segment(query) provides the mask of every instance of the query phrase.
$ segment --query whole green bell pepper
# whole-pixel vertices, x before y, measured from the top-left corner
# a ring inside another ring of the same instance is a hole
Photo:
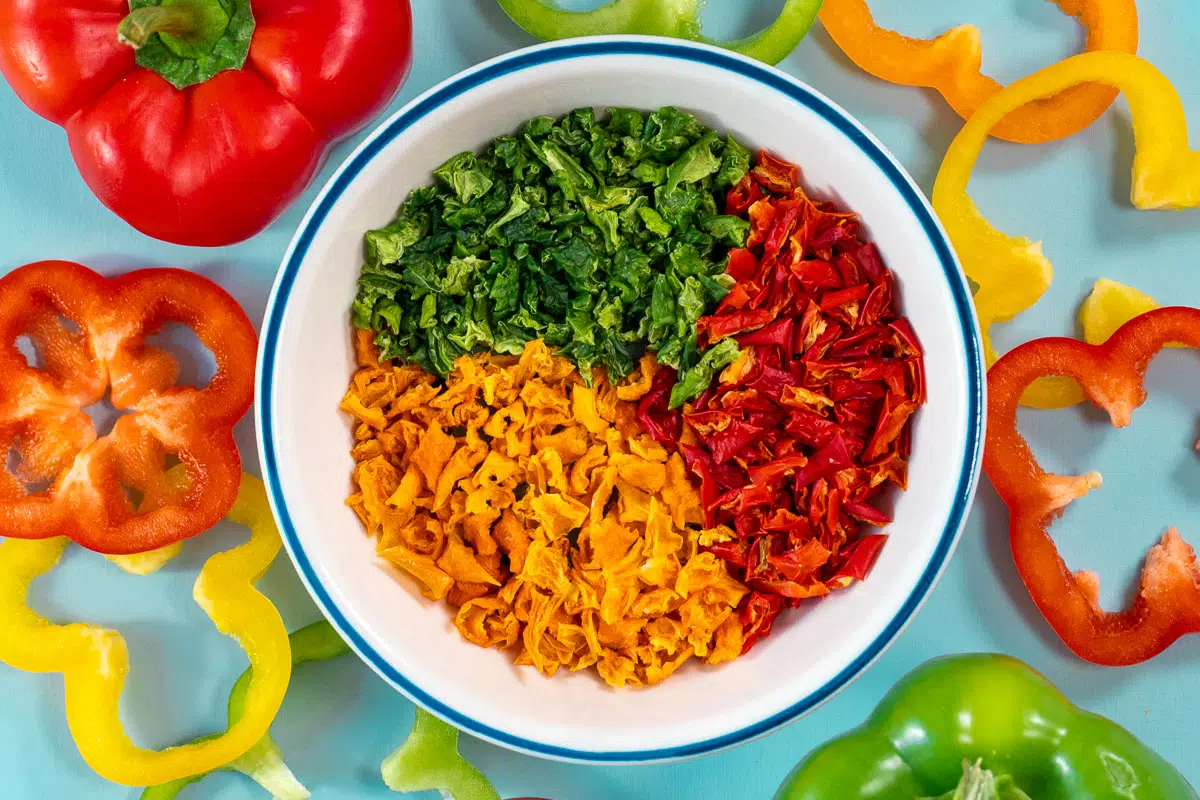
[[[911,800],[950,793],[963,777],[963,764],[981,759],[983,766],[1037,800],[1078,799],[1107,800],[1196,800],[1197,794],[1174,768],[1115,723],[1077,708],[1039,674],[1019,661],[1000,655],[964,655],[935,660],[917,669],[895,686],[863,726],[813,753],[793,771],[776,795],[776,800]]]

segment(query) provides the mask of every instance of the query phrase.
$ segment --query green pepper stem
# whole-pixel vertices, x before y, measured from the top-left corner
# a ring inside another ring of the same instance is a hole
[[[124,18],[118,27],[118,40],[138,50],[148,44],[152,36],[158,34],[166,47],[179,58],[198,59],[210,54],[229,28],[230,16],[220,0],[162,0],[160,5],[148,5],[137,8]]]
[[[152,35],[160,32],[183,38],[195,31],[199,22],[199,16],[194,6],[181,4],[169,6],[144,6],[133,11],[123,19],[118,28],[118,38],[120,42],[129,46],[136,50],[146,45]]]

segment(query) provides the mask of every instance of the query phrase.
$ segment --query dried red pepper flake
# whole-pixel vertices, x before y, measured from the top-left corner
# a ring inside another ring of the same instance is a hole
[[[724,430],[718,431],[702,438],[711,455],[715,464],[723,464],[731,460],[740,451],[763,434],[764,429],[737,419],[731,419],[728,425]]]
[[[766,592],[792,600],[808,599],[828,595],[831,590],[824,582],[813,581],[805,585],[790,581],[782,580],[755,579],[747,582],[751,587]]]
[[[774,195],[786,197],[799,187],[799,168],[795,165],[781,159],[762,149],[758,155],[757,164],[750,174],[752,178],[766,190]]]
[[[826,584],[832,589],[838,589],[845,588],[855,581],[864,580],[877,559],[880,552],[888,537],[882,534],[874,534],[861,537],[845,554],[845,559],[843,565],[835,575]]]
[[[735,567],[746,568],[748,561],[749,542],[741,540],[717,543],[707,547],[708,551]]]
[[[725,370],[680,419],[687,429],[679,446],[689,470],[698,483],[707,527],[728,526],[736,538],[706,547],[752,590],[739,609],[747,651],[768,634],[781,610],[865,580],[888,535],[863,532],[887,527],[892,517],[877,503],[888,486],[906,487],[912,416],[926,398],[923,351],[911,324],[898,313],[895,280],[874,243],[863,241],[858,216],[808,198],[800,184],[798,167],[761,151],[754,169],[727,194],[725,212],[749,220],[747,247],[731,251],[727,271],[735,285],[715,311],[697,323],[697,342],[702,349],[726,337],[735,337],[745,356]],[[638,410],[651,435],[681,438],[661,399],[671,388],[659,376]]]
[[[807,364],[822,360],[827,354],[833,343],[839,340],[845,335],[846,329],[835,321],[825,320],[821,332],[804,352],[801,358]]]
[[[751,481],[755,484],[770,484],[788,476],[792,476],[799,470],[807,466],[810,458],[801,454],[793,454],[760,466],[751,466],[747,468]]]
[[[721,301],[717,308],[717,314],[723,314],[742,309],[749,303],[751,299],[744,287],[740,284],[736,284]]]
[[[650,391],[639,401],[636,414],[638,420],[644,431],[657,441],[664,444],[672,445],[679,440],[682,428],[682,414],[680,410],[668,408],[671,390],[677,379],[677,371],[668,367],[660,367],[653,377]]]
[[[757,276],[759,269],[759,260],[749,249],[737,249],[730,251],[726,271],[726,272],[737,281],[748,281]]]
[[[891,517],[886,513],[864,502],[847,501],[842,504],[843,510],[851,516],[876,527],[884,527],[892,521]]]
[[[790,359],[793,349],[795,320],[791,317],[785,317],[769,324],[755,332],[739,336],[737,340],[740,347],[744,349],[753,346],[778,346]]]
[[[873,293],[878,290],[879,286],[872,288],[869,284],[861,283],[850,287],[828,292],[821,296],[819,306],[823,311],[828,311],[866,299],[869,293]]]
[[[747,249],[758,247],[764,242],[773,225],[776,213],[776,206],[768,199],[759,199],[749,206],[746,213],[750,226],[750,230],[746,244]],[[758,270],[746,279],[758,276]],[[756,267],[758,262],[756,257]]]
[[[770,634],[774,620],[783,608],[783,600],[781,596],[753,590],[743,601],[740,607],[740,620],[743,626],[744,636],[743,654],[749,651],[758,640]]]
[[[891,394],[884,398],[883,407],[874,433],[863,454],[866,461],[872,461],[884,455],[895,443],[911,415],[917,410],[918,404],[914,399],[897,399],[897,395]]]
[[[829,561],[832,553],[815,539],[808,539],[799,546],[791,549],[781,555],[768,557],[768,563],[779,571],[788,581],[799,581],[809,578]]]
[[[830,262],[819,260],[805,260],[794,263],[790,268],[791,274],[798,279],[804,291],[810,294],[815,294],[824,290],[835,288],[843,285],[843,280],[841,275]]]
[[[726,213],[736,215],[742,215],[758,200],[762,197],[762,191],[757,182],[752,179],[748,172],[726,195]]]
[[[770,309],[762,308],[742,309],[718,316],[716,315],[701,317],[697,324],[697,342],[703,348],[728,336],[760,328],[774,320],[774,314]]]

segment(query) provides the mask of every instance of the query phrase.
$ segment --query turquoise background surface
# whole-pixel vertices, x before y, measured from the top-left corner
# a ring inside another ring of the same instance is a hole
[[[1091,666],[1069,655],[1038,615],[1013,568],[1005,534],[1006,511],[985,480],[953,562],[911,626],[873,668],[820,710],[768,737],[728,752],[677,764],[631,768],[585,767],[543,762],[468,739],[462,748],[506,796],[537,795],[564,800],[736,798],[767,800],[790,768],[815,746],[861,721],[897,678],[930,657],[960,651],[1000,651],[1023,658],[1056,682],[1074,701],[1129,728],[1200,786],[1200,694],[1200,637],[1188,637],[1150,663],[1118,671]],[[1099,276],[1130,283],[1166,302],[1200,305],[1196,260],[1200,247],[1200,211],[1139,213],[1127,203],[1133,142],[1126,104],[1121,100],[1089,130],[1065,142],[1043,146],[988,144],[971,187],[981,209],[1004,230],[1042,240],[1059,276],[1043,300],[1019,321],[996,329],[1002,348],[1039,335],[1075,333],[1077,306]],[[1104,488],[1072,506],[1054,531],[1069,564],[1099,571],[1109,608],[1131,596],[1143,553],[1171,523],[1199,543],[1200,460],[1192,446],[1200,432],[1195,411],[1200,370],[1193,355],[1172,351],[1150,368],[1150,398],[1129,429],[1117,432],[1094,409],[1025,413],[1020,421],[1047,470],[1104,472]],[[204,558],[243,539],[240,530],[227,526],[188,543],[182,556],[154,577],[128,577],[98,556],[73,548],[58,571],[34,585],[34,605],[55,620],[87,619],[125,632],[134,664],[123,703],[123,716],[137,742],[159,748],[223,727],[228,688],[246,664],[235,644],[217,634],[191,599],[191,584]],[[42,258],[67,258],[110,273],[163,263],[201,271],[231,290],[255,321],[261,317],[276,268],[306,206],[354,142],[343,143],[303,199],[264,233],[236,247],[208,250],[175,247],[141,236],[101,206],[77,177],[62,131],[32,114],[0,83],[0,273]],[[378,764],[408,734],[413,706],[350,656],[300,669],[273,731],[295,772],[320,799],[394,798],[379,781]],[[96,778],[79,757],[64,723],[62,679],[0,668],[0,794],[5,798],[133,798],[138,792]],[[875,81],[848,62],[819,27],[781,67],[822,91],[866,123],[927,190],[960,121],[936,94]],[[879,22],[922,37],[969,20],[984,31],[984,67],[1005,83],[1078,50],[1083,37],[1077,25],[1043,0],[873,0]],[[393,108],[465,67],[532,42],[488,0],[414,0],[416,50],[413,72]],[[1140,52],[1176,82],[1195,128],[1200,125],[1200,6],[1187,0],[1142,0]],[[294,629],[319,615],[283,556],[261,583]],[[719,0],[706,13],[712,35],[737,35],[772,17],[783,2]],[[185,791],[183,797],[246,800],[266,795],[241,775],[217,775]],[[246,461],[257,472],[250,420],[238,429]]]

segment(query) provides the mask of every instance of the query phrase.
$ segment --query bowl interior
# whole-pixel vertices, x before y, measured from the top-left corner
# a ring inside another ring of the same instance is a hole
[[[697,753],[759,734],[826,699],[866,666],[901,629],[941,571],[961,525],[977,471],[982,386],[974,322],[963,282],[933,218],[916,189],[870,136],[812,91],[764,67],[704,48],[628,39],[540,47],[484,65],[432,91],[384,124],[350,159],[311,209],[286,259],[266,321],[260,370],[259,421],[264,469],[289,550],[315,598],[365,659],[398,688],[475,735],[545,755],[598,760],[645,760]],[[530,668],[513,667],[511,653],[483,650],[461,640],[446,608],[424,601],[411,581],[382,564],[344,500],[350,489],[352,428],[337,407],[354,369],[348,312],[359,272],[363,231],[386,224],[411,188],[431,182],[431,170],[460,150],[477,150],[536,114],[558,115],[581,105],[656,108],[668,104],[695,112],[704,123],[800,164],[809,191],[858,212],[898,280],[903,308],[927,349],[928,404],[916,418],[908,493],[896,497],[890,540],[867,582],[781,618],[773,635],[745,658],[713,668],[692,664],[654,689],[613,691],[590,671],[547,680]]]

